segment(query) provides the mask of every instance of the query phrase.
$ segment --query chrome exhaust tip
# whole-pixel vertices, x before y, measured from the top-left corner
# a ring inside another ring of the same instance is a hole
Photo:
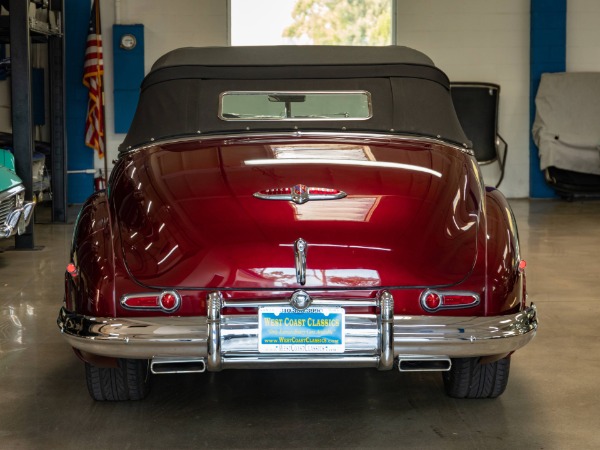
[[[194,373],[201,373],[206,371],[206,363],[204,358],[153,358],[150,365],[151,372],[154,374],[171,374]]]
[[[398,359],[398,368],[400,372],[436,371],[449,371],[452,364],[450,358],[445,356],[441,357],[400,356]]]

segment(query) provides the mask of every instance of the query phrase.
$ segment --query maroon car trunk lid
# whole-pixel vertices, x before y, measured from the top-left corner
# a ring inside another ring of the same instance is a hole
[[[123,256],[131,276],[144,285],[165,287],[262,289],[333,288],[365,288],[385,286],[437,286],[457,284],[471,272],[477,255],[477,234],[481,188],[469,158],[456,149],[439,145],[413,143],[378,145],[360,143],[283,143],[276,145],[237,143],[211,145],[194,142],[153,148],[132,154],[122,162],[126,165],[111,195],[119,222]],[[329,200],[309,200],[301,204],[288,199],[268,199],[274,194],[287,193],[294,185],[333,190],[341,198]],[[306,242],[305,259],[297,257],[294,245],[299,238]]]

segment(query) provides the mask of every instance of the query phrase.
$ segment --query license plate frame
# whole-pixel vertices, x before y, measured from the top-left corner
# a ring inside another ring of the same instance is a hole
[[[326,354],[335,353],[343,353],[345,349],[345,310],[341,307],[310,307],[304,310],[300,310],[287,306],[266,306],[258,308],[258,353]]]

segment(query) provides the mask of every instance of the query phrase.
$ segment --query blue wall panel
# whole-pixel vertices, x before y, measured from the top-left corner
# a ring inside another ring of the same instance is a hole
[[[144,29],[143,25],[138,24],[134,25],[113,25],[114,88],[114,101],[115,133],[126,133],[129,129],[138,103],[140,87],[144,77]],[[135,37],[136,43],[134,47],[130,49],[121,48],[121,37],[125,35],[131,35]]]
[[[90,1],[74,0],[65,0],[65,69],[66,115],[67,171],[94,169],[94,151],[85,145],[84,138],[88,93],[82,83],[84,58],[91,7]],[[82,203],[94,191],[94,174],[78,173],[68,175],[67,203]]]
[[[530,56],[530,131],[535,117],[535,98],[541,78],[542,73],[561,72],[566,71],[566,26],[567,0],[531,0]],[[540,169],[540,162],[537,148],[530,133],[530,198],[548,198],[555,197],[555,193],[545,182],[543,173]]]

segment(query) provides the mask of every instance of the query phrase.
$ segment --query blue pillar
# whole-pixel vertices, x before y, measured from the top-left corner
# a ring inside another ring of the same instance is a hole
[[[542,73],[553,72],[564,72],[566,68],[566,24],[567,0],[531,0],[530,56],[530,131],[535,117],[535,98],[539,85]],[[543,174],[540,168],[540,162],[537,148],[530,133],[530,198],[550,198],[555,196],[554,192],[545,182]]]
[[[127,133],[133,119],[139,99],[140,87],[144,77],[144,26],[140,24],[133,25],[113,25],[113,71],[114,93],[114,119],[115,133]],[[121,41],[124,36],[129,38],[130,46],[121,46]]]
[[[66,138],[68,151],[67,166],[67,171],[82,171],[94,168],[94,151],[85,145],[85,119],[87,111],[88,91],[82,83],[84,58],[91,8],[90,1],[74,0],[65,0],[65,82]],[[73,173],[68,175],[68,186],[67,199],[68,203],[83,203],[87,197],[93,193],[94,187],[94,173]]]

